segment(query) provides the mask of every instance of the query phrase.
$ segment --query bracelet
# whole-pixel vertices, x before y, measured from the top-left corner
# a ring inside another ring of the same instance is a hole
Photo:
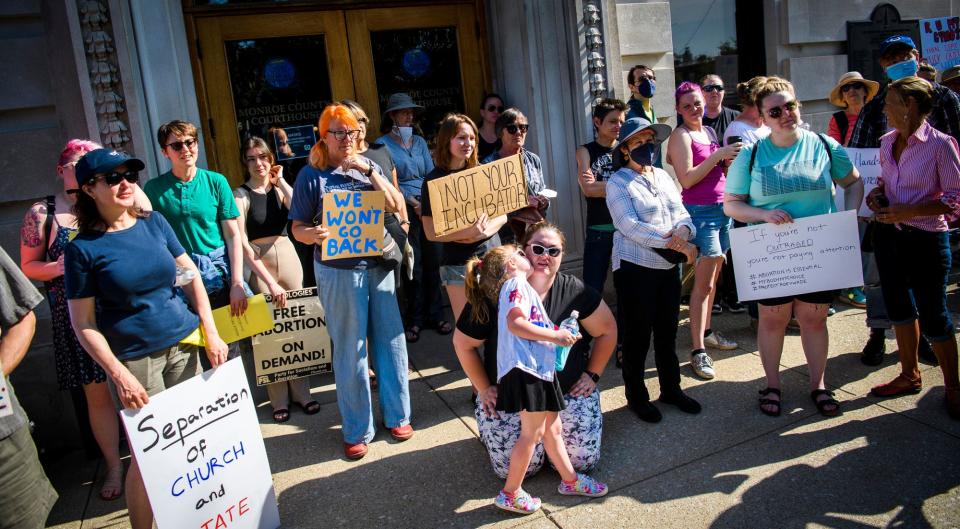
[[[373,172],[373,164],[368,165],[368,169],[365,174],[366,177],[371,177]]]
[[[406,225],[410,225],[410,222],[407,220],[400,220],[399,223],[401,226]]]
[[[583,371],[590,377],[595,384],[599,382],[600,378],[600,375],[594,372],[587,370]]]

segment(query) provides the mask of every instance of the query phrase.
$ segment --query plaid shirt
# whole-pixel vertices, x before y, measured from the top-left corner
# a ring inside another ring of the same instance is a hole
[[[682,226],[687,226],[690,231],[690,239],[694,237],[696,230],[688,213],[682,203],[680,194],[674,181],[664,170],[654,168],[652,181],[625,166],[612,175],[606,184],[606,200],[616,231],[614,236],[613,257],[613,269],[618,270],[622,260],[653,269],[670,269],[677,265],[667,261],[650,248],[665,248],[669,239],[665,237],[667,233]]]
[[[882,145],[880,139],[888,130],[886,118],[883,109],[888,86],[884,86],[878,94],[863,107],[847,146],[854,148],[878,148]],[[960,100],[949,88],[933,82],[935,92],[932,112],[928,117],[929,124],[941,132],[951,136],[960,141]]]

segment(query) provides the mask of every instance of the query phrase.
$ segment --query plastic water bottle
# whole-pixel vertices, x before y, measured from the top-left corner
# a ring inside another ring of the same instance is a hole
[[[196,271],[186,267],[176,266],[176,272],[175,287],[182,287],[190,283],[196,276]]]
[[[573,310],[570,316],[562,321],[559,328],[567,330],[572,336],[579,336],[579,328],[578,319],[579,315],[578,311]],[[555,367],[557,371],[561,371],[564,367],[570,352],[572,346],[564,346],[556,345],[556,354]]]

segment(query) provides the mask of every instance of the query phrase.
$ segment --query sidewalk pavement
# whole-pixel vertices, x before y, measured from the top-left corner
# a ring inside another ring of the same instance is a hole
[[[450,344],[450,338],[427,330],[410,349],[413,419],[416,435],[406,443],[396,443],[381,429],[364,459],[352,463],[343,458],[332,374],[314,378],[313,394],[323,406],[319,415],[307,416],[295,410],[289,423],[274,425],[266,402],[258,408],[284,527],[524,527],[529,529],[599,527],[662,528],[955,528],[960,527],[960,421],[950,420],[944,408],[940,369],[922,363],[924,390],[918,395],[883,401],[868,395],[870,387],[892,379],[898,372],[893,335],[889,331],[884,364],[876,369],[862,365],[858,354],[867,336],[863,310],[838,307],[841,311],[829,319],[831,344],[826,379],[843,405],[841,417],[821,418],[809,397],[808,378],[798,333],[788,332],[782,363],[784,405],[782,417],[764,417],[757,408],[757,391],[765,386],[754,333],[749,328],[746,314],[715,316],[714,327],[740,343],[739,350],[711,351],[718,376],[714,381],[698,381],[686,363],[690,344],[688,327],[682,324],[678,341],[685,391],[704,405],[700,416],[686,415],[671,406],[662,406],[664,421],[653,425],[641,422],[625,406],[621,374],[611,361],[600,384],[604,422],[601,467],[592,474],[610,485],[610,495],[594,500],[561,496],[555,491],[559,476],[548,468],[524,483],[525,490],[543,498],[543,510],[526,518],[498,511],[491,502],[503,483],[493,473],[477,434],[469,387]],[[104,502],[97,495],[104,470],[78,453],[46,467],[60,495],[47,527],[76,529],[128,527],[124,501]],[[651,353],[646,381],[654,396],[659,393]]]

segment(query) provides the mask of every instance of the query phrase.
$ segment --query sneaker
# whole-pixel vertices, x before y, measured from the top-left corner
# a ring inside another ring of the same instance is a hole
[[[738,348],[738,343],[728,339],[718,332],[713,330],[710,334],[704,337],[704,345],[709,348],[724,350],[732,350]]]
[[[606,495],[608,491],[607,485],[584,474],[577,473],[575,482],[569,483],[562,480],[558,486],[558,492],[563,495],[574,495],[592,497],[598,497]]]
[[[723,307],[718,303],[714,303],[712,306],[712,314],[714,315],[718,315],[722,313],[723,311]]]
[[[862,309],[866,307],[866,296],[861,288],[844,289],[838,297],[838,300],[851,306]]]
[[[518,489],[518,491],[511,497],[501,490],[494,502],[497,507],[503,510],[523,514],[531,514],[540,509],[541,503],[540,498],[530,496],[527,492],[522,489]]]
[[[831,305],[828,309],[827,314],[828,317],[835,315],[837,313],[836,309],[832,306]]]
[[[725,310],[730,313],[735,314],[743,313],[747,310],[746,306],[736,300],[731,302],[724,302],[723,305]]]
[[[690,364],[695,374],[702,379],[709,380],[715,377],[712,360],[708,354],[702,350],[698,350],[701,351],[692,355],[691,358]]]

